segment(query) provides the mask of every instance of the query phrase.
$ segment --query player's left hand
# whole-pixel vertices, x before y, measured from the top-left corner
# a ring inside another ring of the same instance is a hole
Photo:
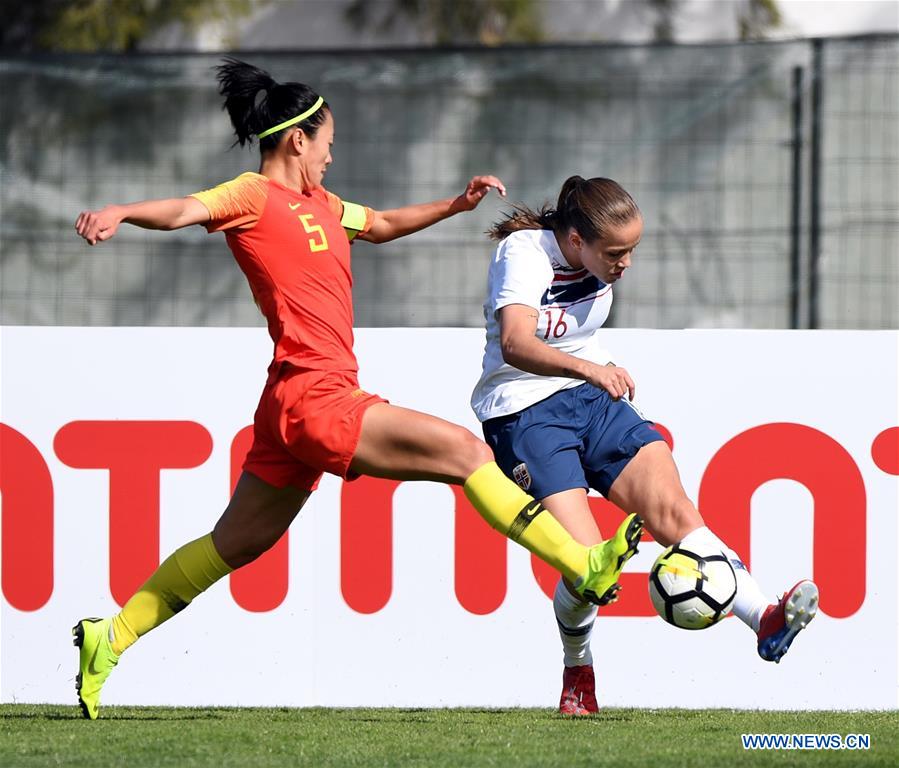
[[[506,197],[506,190],[504,184],[497,177],[490,175],[474,176],[469,182],[464,192],[456,198],[454,204],[458,211],[469,211],[474,209],[487,194],[491,188],[495,189],[502,197]]]

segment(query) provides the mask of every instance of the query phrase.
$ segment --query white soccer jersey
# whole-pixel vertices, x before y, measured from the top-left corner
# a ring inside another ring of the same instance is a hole
[[[612,287],[602,282],[585,269],[573,269],[565,259],[551,230],[519,230],[500,242],[489,270],[487,296],[484,306],[486,325],[486,343],[481,376],[471,396],[471,406],[481,421],[517,412],[544,399],[558,391],[584,384],[583,380],[533,374],[514,368],[503,361],[497,311],[506,305],[521,304],[538,310],[537,338],[565,352],[601,365],[610,361],[610,355],[600,347],[597,332],[607,318],[612,302]]]

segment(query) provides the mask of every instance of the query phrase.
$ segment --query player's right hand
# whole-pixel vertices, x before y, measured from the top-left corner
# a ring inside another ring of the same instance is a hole
[[[623,368],[609,364],[605,366],[593,366],[587,379],[589,383],[608,392],[613,399],[617,400],[624,396],[633,401],[635,394],[635,384],[629,373]]]
[[[86,211],[79,214],[75,224],[76,232],[92,246],[102,241],[108,240],[115,234],[122,219],[119,209],[115,206],[108,206],[98,211]]]

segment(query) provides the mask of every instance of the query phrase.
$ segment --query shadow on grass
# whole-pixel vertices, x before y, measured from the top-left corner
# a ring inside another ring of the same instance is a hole
[[[286,708],[267,712],[267,716],[275,721],[301,719],[305,716],[325,716],[329,719],[339,719],[345,722],[406,725],[411,723],[424,724],[438,724],[448,722],[446,714],[452,713],[449,721],[458,724],[471,724],[482,723],[486,720],[522,716],[528,721],[572,722],[588,728],[610,723],[628,723],[640,719],[637,711],[614,709],[602,710],[597,714],[580,717],[563,716],[553,709],[508,709],[468,708],[446,710],[423,708],[387,708],[383,709],[359,708],[326,709],[320,708]],[[200,721],[225,721],[237,714],[250,714],[256,712],[256,708],[224,708],[202,709],[154,708],[140,709],[105,707],[99,722],[136,721],[145,722]],[[51,710],[35,709],[33,705],[4,706],[0,710],[0,721],[80,721],[84,719],[77,707],[61,707]]]
[[[22,719],[45,720],[77,720],[84,719],[77,711],[70,714],[61,713],[33,712],[6,712],[0,713],[0,720],[15,720]]]
[[[98,722],[135,721],[163,722],[204,720],[222,720],[221,716],[215,713],[188,713],[162,712],[158,714],[144,713],[117,713],[113,712],[100,718]],[[57,712],[6,712],[0,713],[0,720],[82,721],[86,719],[77,710],[71,713]]]
[[[526,712],[534,719],[558,721],[569,721],[595,725],[614,722],[625,723],[638,719],[634,713],[620,710],[603,710],[593,715],[578,717],[564,716],[553,710],[522,710],[514,709],[460,709],[452,710],[454,715],[452,722],[457,724],[482,722],[485,717],[494,718],[501,718]],[[430,723],[443,722],[440,709],[410,708],[399,709],[389,708],[381,711],[345,709],[332,713],[348,721],[378,723]]]

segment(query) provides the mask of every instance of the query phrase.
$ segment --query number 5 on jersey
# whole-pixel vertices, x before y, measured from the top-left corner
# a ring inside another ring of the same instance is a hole
[[[328,244],[325,232],[320,224],[313,224],[314,214],[308,213],[298,215],[298,218],[302,224],[306,232],[313,236],[308,239],[310,250],[313,252],[319,252],[328,249]]]

